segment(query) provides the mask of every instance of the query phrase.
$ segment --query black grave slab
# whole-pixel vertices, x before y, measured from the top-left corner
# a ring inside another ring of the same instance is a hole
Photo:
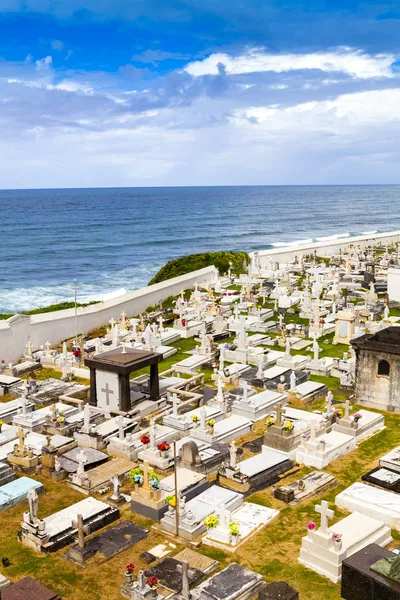
[[[400,473],[386,467],[376,467],[361,477],[362,480],[384,489],[399,493],[400,493]],[[387,474],[388,482],[382,479],[375,476],[377,474],[382,474]]]
[[[247,449],[254,454],[257,454],[261,452],[264,441],[264,440],[263,436],[260,437],[255,439],[251,441],[247,442],[244,443],[241,448],[246,449]]]
[[[202,404],[205,404],[210,400],[216,396],[217,392],[217,390],[212,388],[208,386],[205,386],[203,389],[203,395]]]
[[[400,600],[400,585],[372,570],[370,567],[384,557],[396,556],[391,552],[382,548],[376,544],[370,544],[342,562],[342,568],[341,597],[345,600]]]
[[[182,579],[181,562],[171,557],[167,557],[159,563],[145,572],[145,577],[153,576],[157,577],[162,586],[172,590],[176,593],[182,592]],[[189,568],[188,573],[189,585],[192,586],[197,584],[204,575],[202,571],[194,568]]]
[[[287,583],[283,581],[278,582],[273,582],[267,585],[259,594],[259,600],[299,600],[299,593],[292,587]]]
[[[94,468],[104,463],[109,460],[109,456],[103,452],[97,450],[92,448],[84,448],[85,456],[86,454],[87,461],[84,466],[84,469],[87,470]],[[76,447],[59,457],[59,461],[62,468],[66,470],[69,473],[76,473],[78,466],[78,461],[76,457],[83,448]]]
[[[207,580],[192,590],[192,597],[196,600],[247,600],[256,597],[265,586],[265,582],[260,574],[245,568],[236,563],[231,563],[230,565]]]
[[[138,543],[148,535],[148,531],[130,521],[123,521],[116,526],[111,528],[104,532],[86,541],[85,548],[92,551],[92,555],[99,553],[103,555],[106,560]]]
[[[277,387],[281,383],[281,376],[276,377],[265,381],[265,385],[266,389],[275,391]],[[305,371],[301,371],[295,370],[296,382],[296,386],[307,381],[309,377],[309,372]],[[283,374],[284,382],[287,386],[290,386],[290,379],[292,370],[291,372],[290,368],[286,373]]]

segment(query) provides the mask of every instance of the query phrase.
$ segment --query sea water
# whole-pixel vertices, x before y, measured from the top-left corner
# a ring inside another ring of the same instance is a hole
[[[399,201],[400,186],[245,186],[241,187],[195,187],[35,190],[0,191],[0,313],[22,311],[73,299],[73,280],[77,279],[78,301],[106,299],[146,285],[159,268],[169,260],[190,253],[223,250],[240,250],[249,251],[283,246],[294,243],[326,240],[400,229]]]

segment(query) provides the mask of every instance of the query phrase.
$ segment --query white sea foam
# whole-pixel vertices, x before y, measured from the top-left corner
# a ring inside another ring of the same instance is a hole
[[[271,243],[271,246],[278,248],[281,247],[287,247],[292,246],[303,245],[313,243],[314,240],[311,238],[307,239],[288,242],[279,242]]]
[[[347,232],[347,233],[336,234],[328,236],[318,237],[316,237],[316,241],[320,242],[329,241],[334,241],[338,239],[341,239],[351,237],[351,233]]]

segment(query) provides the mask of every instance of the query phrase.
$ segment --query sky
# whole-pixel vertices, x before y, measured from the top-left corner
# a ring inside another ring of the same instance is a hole
[[[216,185],[400,184],[400,1],[349,0],[175,0],[0,0],[0,188]]]

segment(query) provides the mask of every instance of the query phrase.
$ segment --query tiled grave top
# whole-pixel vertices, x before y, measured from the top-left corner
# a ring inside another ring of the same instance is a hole
[[[83,500],[49,516],[44,519],[47,533],[52,537],[61,533],[71,528],[71,522],[77,520],[77,515],[81,514],[84,520],[99,514],[110,507],[109,505],[92,497],[88,497]]]
[[[263,453],[247,459],[237,464],[240,469],[241,473],[250,477],[267,470],[289,459],[288,456],[283,453],[276,452],[273,450],[265,449]]]

